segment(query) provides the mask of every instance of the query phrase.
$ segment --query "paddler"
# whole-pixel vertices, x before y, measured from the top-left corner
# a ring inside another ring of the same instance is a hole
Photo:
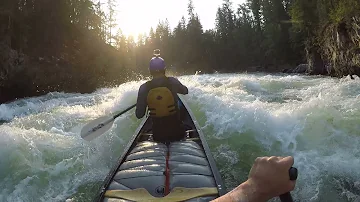
[[[181,140],[185,134],[185,130],[180,118],[178,101],[179,99],[177,93],[185,95],[188,94],[188,88],[182,84],[179,80],[173,77],[168,77],[165,75],[166,67],[164,59],[160,57],[160,50],[156,49],[154,52],[154,57],[150,60],[149,71],[153,79],[141,85],[138,92],[136,107],[136,118],[141,119],[145,114],[148,107],[150,117],[152,118],[153,124],[152,128],[154,141],[163,142],[169,142]]]
[[[290,156],[288,157],[274,157],[260,157],[256,159],[254,164],[252,167],[247,181],[243,183],[228,193],[216,199],[211,202],[265,202],[273,198],[285,193],[292,191],[295,187],[296,181],[289,180],[289,176],[288,172],[290,168],[294,163],[294,158]]]

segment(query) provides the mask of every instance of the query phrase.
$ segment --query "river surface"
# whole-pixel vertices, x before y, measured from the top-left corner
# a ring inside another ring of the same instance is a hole
[[[295,159],[295,166],[299,171],[298,183],[292,194],[295,201],[349,201],[360,202],[360,80],[357,76],[354,81],[347,77],[342,79],[316,76],[256,74],[216,74],[214,75],[196,75],[179,77],[179,80],[189,88],[189,94],[184,97],[202,128],[224,181],[229,190],[246,180],[250,167],[257,156],[292,155]],[[139,86],[145,81],[133,81],[114,88],[100,89],[91,94],[69,94],[54,92],[41,97],[23,99],[10,103],[0,105],[0,201],[18,202],[47,201],[91,201],[108,172],[118,159],[140,122],[135,116],[133,110],[118,118],[110,131],[91,142],[84,141],[79,134],[82,127],[90,121],[99,117],[120,111],[135,103]]]

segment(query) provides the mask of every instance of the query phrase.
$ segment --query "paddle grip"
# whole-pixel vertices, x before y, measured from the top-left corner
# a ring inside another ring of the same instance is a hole
[[[293,181],[297,179],[298,175],[298,170],[296,168],[292,167],[289,170],[289,176],[291,181]],[[291,196],[290,192],[287,192],[287,193],[280,195],[280,198],[281,202],[293,202],[292,196]]]

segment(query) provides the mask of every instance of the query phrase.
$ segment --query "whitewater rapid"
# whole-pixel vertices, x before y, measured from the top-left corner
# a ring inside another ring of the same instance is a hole
[[[257,156],[284,155],[293,155],[299,172],[296,189],[292,192],[293,198],[299,201],[360,201],[360,80],[357,76],[354,80],[347,78],[340,79],[315,76],[257,74],[219,74],[215,75],[197,75],[180,77],[179,80],[189,88],[189,95],[184,96],[194,113],[204,132],[209,145],[225,182],[229,190],[245,180],[253,162]],[[133,81],[114,88],[101,89],[91,94],[68,94],[55,92],[41,97],[24,99],[0,105],[0,147],[0,201],[91,201],[106,175],[122,153],[124,147],[140,123],[136,118],[133,110],[118,118],[110,132],[105,134],[91,142],[85,142],[80,136],[81,127],[93,119],[124,109],[136,102],[138,88],[145,81]]]

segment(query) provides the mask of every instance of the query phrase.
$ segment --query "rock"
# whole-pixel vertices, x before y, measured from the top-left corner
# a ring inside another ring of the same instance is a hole
[[[292,68],[283,69],[283,71],[281,72],[286,73],[292,73],[303,74],[307,72],[309,68],[309,65],[307,64],[302,64],[298,65],[296,68],[290,69]]]
[[[249,72],[255,72],[261,70],[261,66],[249,66],[251,67],[248,67],[245,69]]]
[[[292,73],[299,73],[301,74],[306,73],[309,67],[309,65],[307,64],[302,64],[298,65],[294,70],[293,68]]]
[[[24,68],[25,59],[25,55],[21,54],[20,54],[16,51],[10,48],[7,42],[3,40],[1,41],[0,42],[0,87],[5,85],[6,81],[14,74],[18,72]]]
[[[291,69],[285,68],[287,69],[283,69],[282,72],[283,73],[291,73],[289,72],[293,69]]]
[[[312,47],[310,48],[306,48],[306,52],[307,60],[309,65],[308,66],[307,73],[313,75],[325,75],[327,74],[327,70],[324,62],[319,52],[320,48],[318,47]]]
[[[326,62],[325,69],[326,74],[333,76],[341,77],[349,75],[360,75],[360,46],[359,48],[360,40],[360,16],[353,16],[355,17],[344,19],[343,21],[336,24],[331,24],[324,27],[323,34],[321,42],[321,53]]]

